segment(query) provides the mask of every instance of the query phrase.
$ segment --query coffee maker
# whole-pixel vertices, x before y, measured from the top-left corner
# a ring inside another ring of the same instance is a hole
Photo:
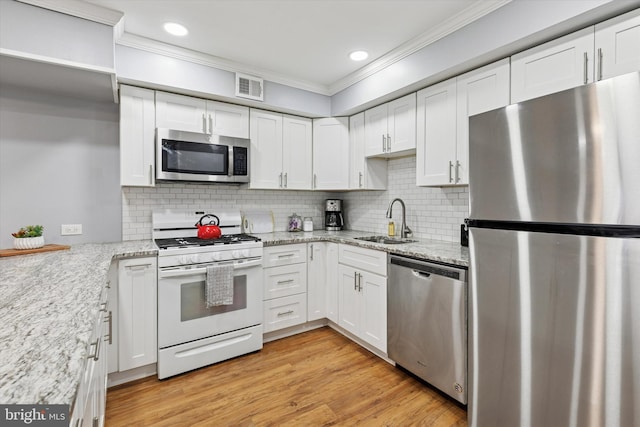
[[[344,223],[342,212],[342,200],[338,199],[326,199],[325,208],[325,230],[332,231],[338,231],[343,229]]]

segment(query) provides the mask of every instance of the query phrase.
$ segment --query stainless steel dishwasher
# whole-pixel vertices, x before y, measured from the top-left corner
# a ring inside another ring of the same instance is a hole
[[[390,254],[389,262],[387,296],[388,300],[387,323],[388,355],[394,362],[460,402],[467,404],[467,307],[466,303],[467,285],[465,269]]]

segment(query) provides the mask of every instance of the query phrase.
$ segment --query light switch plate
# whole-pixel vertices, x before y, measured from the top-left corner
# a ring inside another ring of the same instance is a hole
[[[62,224],[61,227],[61,235],[81,235],[82,233],[82,224]]]

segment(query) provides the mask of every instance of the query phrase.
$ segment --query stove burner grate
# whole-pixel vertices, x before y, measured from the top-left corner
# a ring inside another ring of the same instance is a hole
[[[217,239],[200,239],[196,237],[182,237],[174,238],[154,239],[160,249],[197,247],[208,246],[232,244],[239,244],[245,242],[260,242],[259,238],[246,234],[235,234],[231,235],[224,235]]]

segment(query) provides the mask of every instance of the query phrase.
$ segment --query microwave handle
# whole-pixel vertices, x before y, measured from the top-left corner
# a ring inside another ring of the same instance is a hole
[[[159,278],[164,278],[185,276],[205,273],[207,269],[204,267],[200,268],[185,269],[179,268],[167,270],[159,269]],[[234,271],[262,265],[262,259],[253,260],[244,262],[234,262]]]

